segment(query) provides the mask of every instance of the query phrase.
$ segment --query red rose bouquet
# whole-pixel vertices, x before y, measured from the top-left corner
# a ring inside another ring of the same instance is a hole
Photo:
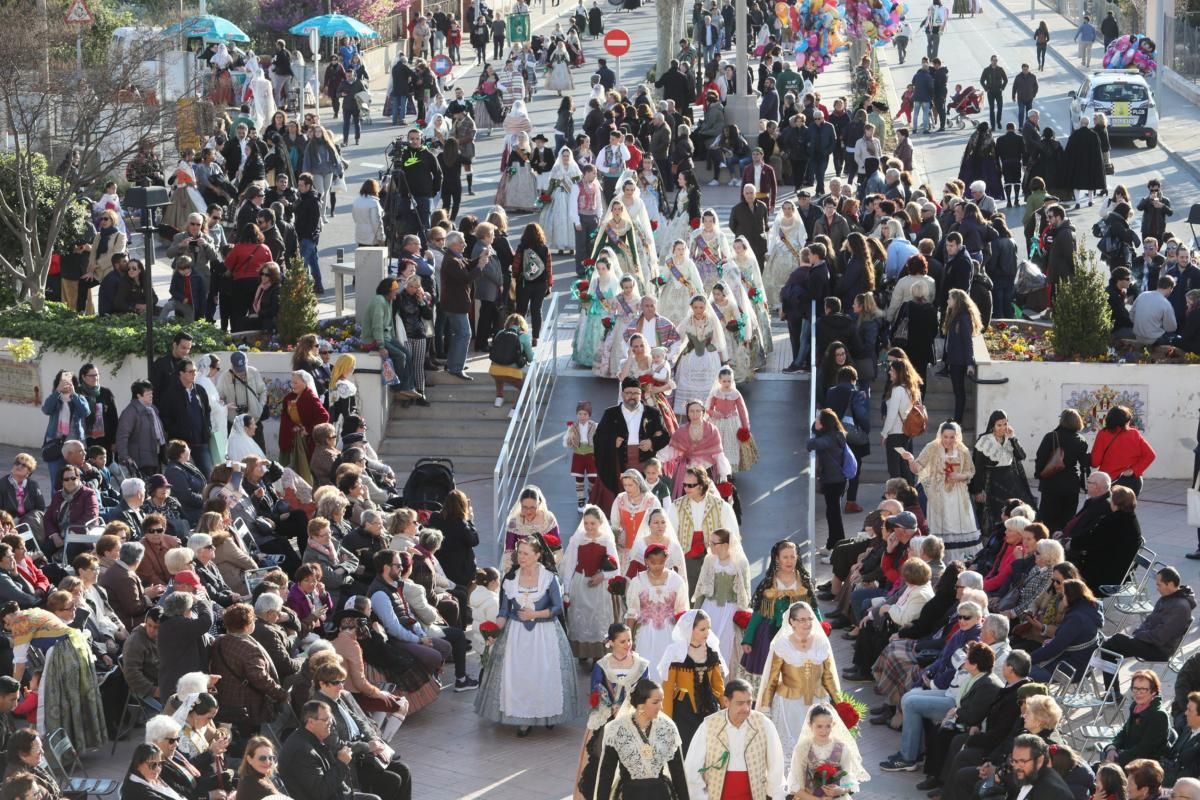
[[[824,788],[829,787],[836,787],[842,779],[846,778],[846,773],[838,765],[828,762],[823,762],[813,769],[811,775],[813,784],[816,790],[815,795],[819,797],[825,797]]]
[[[658,221],[656,220],[651,220],[650,225],[652,231],[656,231],[658,228]]]
[[[418,521],[423,524],[428,522],[432,515],[432,511],[425,509],[421,509],[417,511]]]
[[[604,316],[601,321],[603,328],[606,333],[612,330],[613,326],[613,319],[609,316]]]
[[[748,627],[752,619],[752,612],[745,610],[737,610],[733,617],[733,621],[736,626],[744,630]]]
[[[589,295],[590,282],[584,278],[576,282],[575,290],[581,305],[585,305],[591,302],[590,293]]]
[[[700,227],[700,218],[692,218],[689,223],[691,230],[698,230]]]
[[[553,552],[561,549],[562,545],[560,537],[556,534],[551,533],[544,535],[543,539]]]
[[[550,202],[551,196],[549,192],[543,192],[539,195],[538,200],[541,204],[545,204]]]
[[[832,630],[831,622],[826,621],[822,620],[820,623],[821,628],[827,637],[831,634]]]
[[[500,629],[497,623],[489,620],[490,621],[485,621],[478,626],[479,633],[486,640],[493,639],[500,634]]]
[[[725,482],[718,483],[716,487],[719,495],[724,499],[728,500],[732,497],[734,489],[733,484],[729,481],[723,481]]]
[[[627,581],[625,577],[619,575],[607,581],[607,589],[610,594],[616,596],[624,597],[627,589]]]
[[[599,703],[599,691],[597,690],[591,692],[589,696],[589,706],[594,709],[598,707]]]
[[[739,323],[735,320],[729,320],[725,326],[727,330],[733,333],[738,332],[739,328]]]
[[[738,429],[736,434],[738,442],[745,442],[749,441],[751,437],[750,432],[748,428],[743,427]]]
[[[834,704],[834,709],[843,723],[853,736],[858,737],[861,731],[859,723],[866,716],[867,706],[846,692],[842,692]]]

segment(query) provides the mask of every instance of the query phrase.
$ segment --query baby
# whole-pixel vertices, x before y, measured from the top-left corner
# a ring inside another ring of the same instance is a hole
[[[652,362],[650,374],[655,383],[656,387],[665,387],[667,391],[673,391],[676,387],[672,377],[671,367],[667,361],[668,349],[661,346],[651,348],[651,358]]]
[[[479,628],[483,622],[496,622],[499,605],[500,574],[496,568],[485,567],[477,570],[475,579],[469,599],[473,624],[471,639],[476,653],[482,653],[487,644]]]

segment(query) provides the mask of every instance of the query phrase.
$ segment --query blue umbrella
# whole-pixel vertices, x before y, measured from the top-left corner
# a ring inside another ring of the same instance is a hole
[[[164,30],[163,36],[176,36],[182,31],[186,38],[201,38],[207,41],[220,41],[249,42],[251,38],[233,23],[221,17],[212,15],[204,15],[187,18],[183,22],[174,24]]]
[[[379,34],[364,23],[356,19],[339,14],[327,14],[314,17],[299,23],[290,28],[289,32],[295,35],[306,35],[309,29],[315,28],[321,37],[353,36],[363,38],[378,38]]]

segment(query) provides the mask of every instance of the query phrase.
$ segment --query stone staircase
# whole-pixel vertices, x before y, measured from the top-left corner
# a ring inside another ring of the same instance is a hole
[[[494,385],[486,373],[476,371],[472,382],[464,382],[443,373],[427,373],[426,395],[431,403],[429,407],[411,406],[405,409],[397,402],[392,402],[384,440],[378,451],[381,458],[393,468],[402,484],[418,459],[428,457],[445,457],[453,460],[456,477],[491,475],[511,421],[508,414],[512,407],[513,395],[511,388],[506,393],[506,404],[500,408],[494,407]]]
[[[936,434],[937,426],[954,415],[954,397],[950,380],[936,375],[936,365],[931,365],[927,372],[927,382],[923,400],[928,412],[929,424],[926,433],[915,439],[913,452],[918,453]],[[872,431],[871,436],[871,452],[863,461],[860,482],[864,485],[884,484],[888,478],[885,455],[879,442],[880,412],[885,382],[885,371],[881,369],[872,387],[871,398]],[[975,388],[969,377],[967,383],[967,400],[963,426],[963,440],[970,447],[976,438],[975,425]],[[860,495],[860,503],[866,506]]]

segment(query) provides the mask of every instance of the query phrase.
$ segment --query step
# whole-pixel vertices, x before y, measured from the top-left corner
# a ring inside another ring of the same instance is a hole
[[[452,458],[460,456],[490,456],[493,460],[498,456],[503,444],[503,433],[506,428],[497,428],[495,434],[484,437],[472,435],[457,436],[410,436],[388,437],[384,446],[388,451],[396,454],[407,453],[417,457],[434,456],[448,456]],[[422,433],[431,433],[435,431],[423,430]],[[486,423],[470,423],[476,425]]]
[[[492,476],[496,461],[496,457],[482,456],[452,456],[456,479],[461,480],[462,476]],[[405,455],[391,455],[382,450],[379,455],[393,468],[402,486],[419,458],[428,457],[436,454],[426,454],[421,456]],[[435,455],[445,455],[439,453]]]
[[[457,419],[453,425],[441,424],[414,423],[405,419],[393,419],[388,422],[385,429],[385,443],[398,443],[401,449],[413,450],[411,446],[404,444],[415,438],[442,438],[448,442],[460,439],[475,439],[490,444],[498,453],[511,421],[507,416],[507,408],[496,409],[489,405],[488,410],[500,413],[493,418]]]
[[[474,402],[458,401],[449,401],[438,397],[430,391],[426,394],[432,405],[426,407],[415,405],[403,409],[398,402],[393,402],[390,413],[391,421],[404,424],[435,421],[441,422],[502,421],[506,424],[510,421],[508,413],[512,408],[514,396],[510,388],[506,393],[506,402],[503,407],[495,408],[491,397]]]

